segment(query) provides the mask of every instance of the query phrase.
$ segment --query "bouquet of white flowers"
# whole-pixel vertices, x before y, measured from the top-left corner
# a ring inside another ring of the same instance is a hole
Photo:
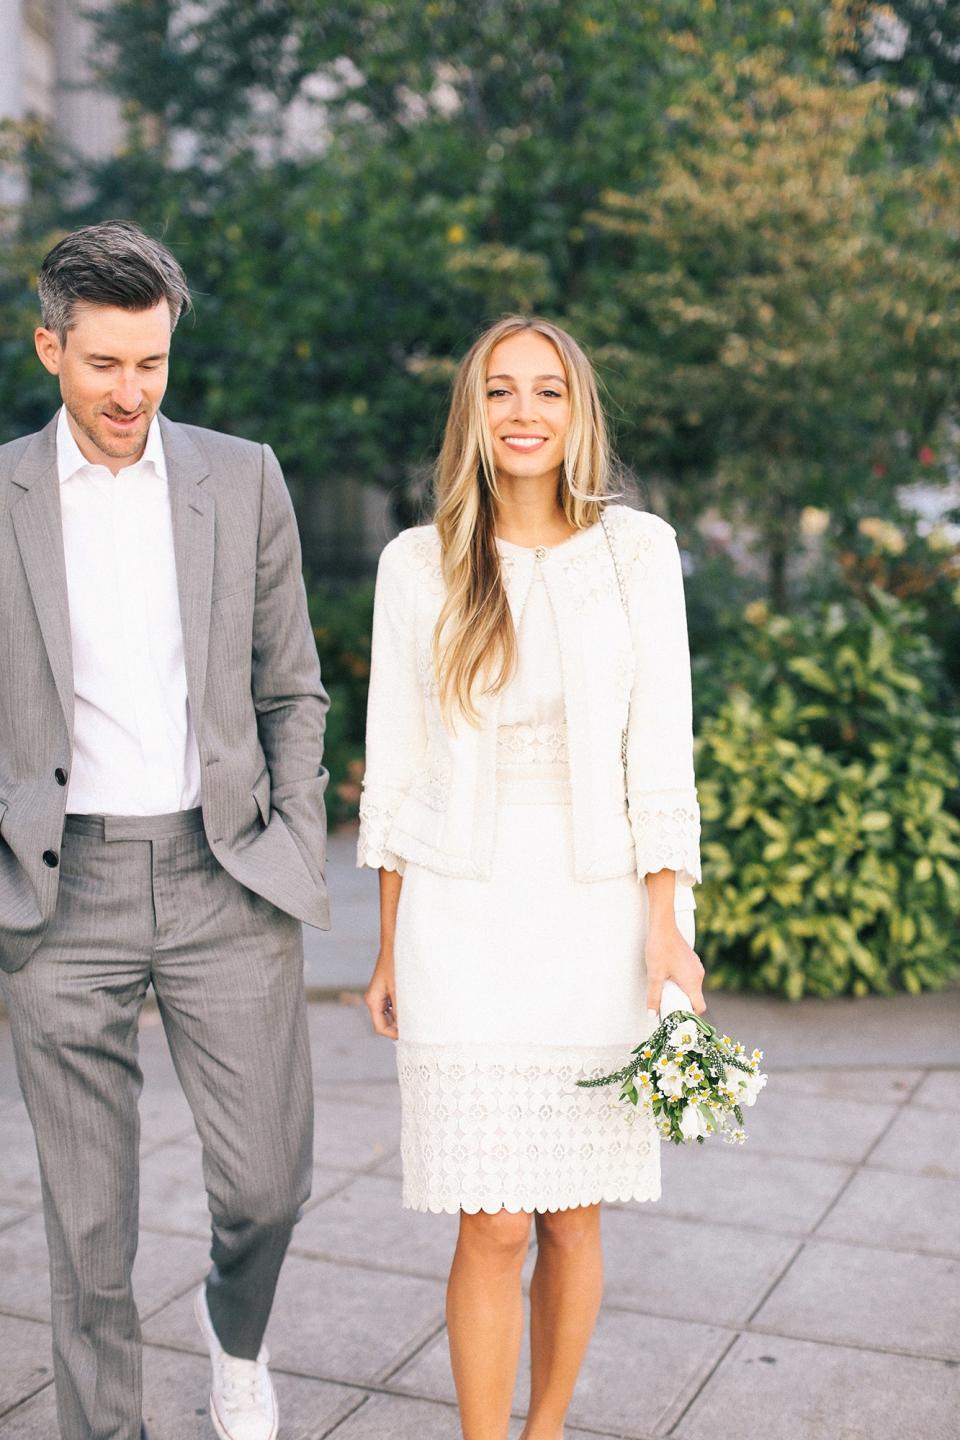
[[[621,1069],[604,1077],[576,1082],[584,1088],[621,1084],[620,1098],[633,1105],[644,1104],[652,1110],[661,1137],[677,1144],[703,1141],[707,1134],[717,1133],[730,1143],[744,1143],[742,1106],[752,1106],[768,1078],[758,1070],[764,1052],[755,1048],[748,1060],[743,1045],[722,1034],[691,1010],[689,999],[669,980],[664,986],[660,1022],[650,1036],[631,1052],[635,1058]]]

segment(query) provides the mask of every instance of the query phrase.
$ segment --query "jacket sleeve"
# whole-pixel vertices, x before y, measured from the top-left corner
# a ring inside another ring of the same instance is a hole
[[[415,621],[416,568],[410,563],[402,534],[388,544],[380,556],[376,584],[373,619],[370,680],[367,709],[365,771],[361,797],[357,865],[404,872],[404,860],[389,850],[387,842],[396,813],[425,755],[427,740],[423,701],[417,677]]]
[[[627,791],[639,878],[666,868],[676,871],[678,886],[692,886],[701,880],[699,849],[700,819],[694,773],[690,659],[680,556],[674,529],[654,515],[645,514],[627,543],[631,554],[625,571],[636,664],[631,700],[627,750]]]
[[[324,797],[329,775],[322,762],[328,696],[323,686],[301,569],[301,550],[294,511],[278,461],[269,446],[264,446],[253,636],[252,693],[259,735],[271,777],[271,807],[280,813],[311,873],[323,871],[326,829]]]

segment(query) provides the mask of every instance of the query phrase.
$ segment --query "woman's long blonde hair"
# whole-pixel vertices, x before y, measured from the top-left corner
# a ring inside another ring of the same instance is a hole
[[[595,523],[610,492],[611,456],[594,370],[576,341],[563,329],[540,317],[507,316],[488,328],[470,348],[457,370],[442,447],[437,461],[435,522],[439,533],[446,597],[433,636],[433,655],[444,721],[451,726],[457,711],[475,725],[480,717],[473,695],[479,683],[486,694],[495,694],[505,686],[516,665],[516,636],[502,578],[495,536],[496,502],[499,496],[487,410],[487,371],[490,354],[502,340],[524,331],[535,331],[553,344],[562,361],[569,392],[570,414],[558,500],[570,524],[579,530]]]

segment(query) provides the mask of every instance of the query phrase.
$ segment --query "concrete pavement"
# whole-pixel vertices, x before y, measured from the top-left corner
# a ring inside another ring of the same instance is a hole
[[[573,1405],[568,1435],[603,1440],[955,1440],[960,1430],[960,988],[937,996],[788,1004],[750,997],[711,996],[709,1015],[725,1029],[765,1051],[770,1083],[748,1118],[749,1141],[742,1149],[715,1144],[664,1153],[664,1198],[654,1205],[610,1206],[605,1216],[608,1283],[604,1309]],[[287,1440],[455,1440],[459,1436],[443,1326],[444,1281],[455,1236],[455,1218],[413,1215],[399,1208],[398,1106],[391,1045],[372,1036],[363,1009],[350,997],[315,999],[310,1007],[317,1099],[315,1193],[297,1230],[268,1334]],[[135,1275],[145,1337],[145,1415],[154,1440],[213,1440],[206,1412],[207,1368],[189,1304],[206,1266],[207,1215],[191,1118],[172,1071],[156,1010],[146,1010],[141,1034],[144,1071],[141,1242]],[[53,1440],[56,1434],[51,1383],[46,1262],[35,1155],[14,1075],[8,1026],[0,1021],[0,1435],[3,1440]],[[364,984],[375,944],[375,876],[352,870],[352,836],[335,836],[330,859],[337,932],[309,937],[307,979],[312,995],[334,997]],[[525,1376],[520,1377],[514,1435],[520,1432]]]

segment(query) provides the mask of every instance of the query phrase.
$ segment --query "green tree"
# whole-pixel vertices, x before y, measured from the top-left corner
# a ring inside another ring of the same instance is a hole
[[[589,219],[608,254],[594,275],[603,282],[578,310],[578,328],[595,342],[621,406],[638,415],[629,454],[640,471],[663,479],[678,515],[690,515],[711,501],[754,528],[769,564],[769,594],[779,608],[785,604],[787,564],[804,506],[826,506],[849,527],[868,497],[871,509],[895,504],[896,486],[913,474],[916,454],[955,405],[960,357],[960,241],[954,219],[960,208],[960,143],[944,144],[935,164],[892,168],[885,163],[886,91],[877,84],[845,87],[783,72],[776,51],[735,61],[721,55],[670,112],[675,131],[653,184],[607,191]]]

